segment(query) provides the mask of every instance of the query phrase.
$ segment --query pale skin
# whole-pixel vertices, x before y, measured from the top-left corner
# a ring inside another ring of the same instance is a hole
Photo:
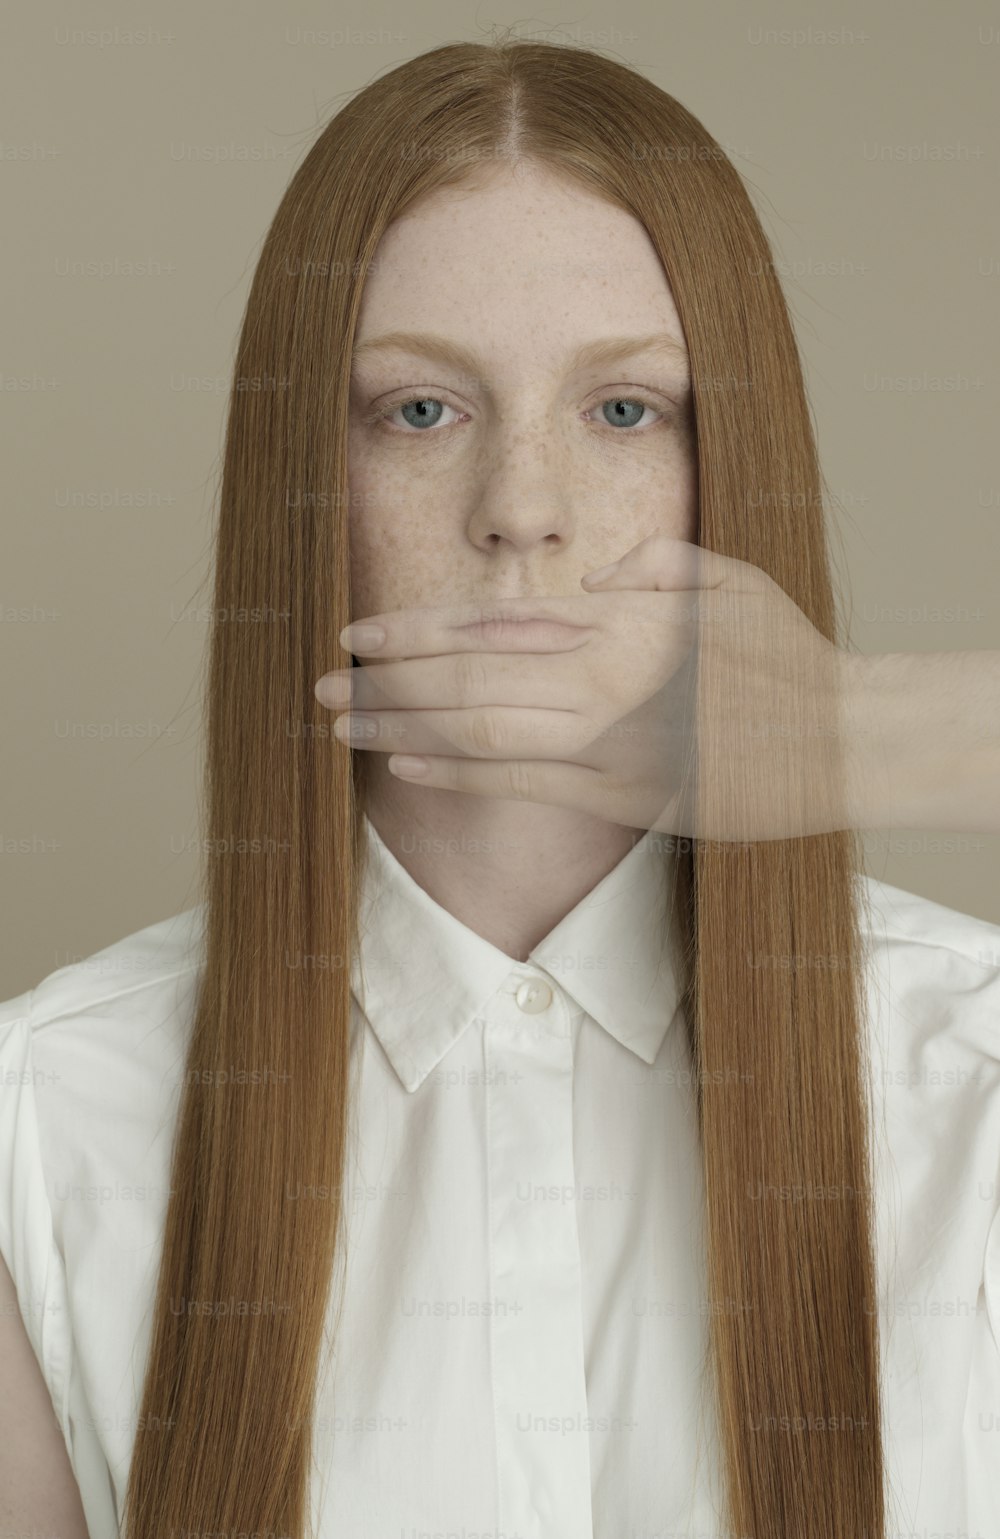
[[[499,170],[487,188],[435,194],[387,231],[365,288],[356,339],[350,411],[351,603],[358,620],[341,642],[364,666],[323,675],[315,691],[324,704],[368,715],[345,740],[368,754],[369,814],[379,833],[417,882],[468,926],[520,960],[623,857],[643,829],[728,841],[773,838],[849,826],[999,828],[1000,669],[991,653],[861,657],[834,649],[764,572],[699,549],[689,358],[667,280],[642,226],[629,215],[538,167]],[[695,740],[688,682],[696,644],[701,666],[723,685],[717,715],[698,737],[703,790],[697,812],[681,792],[684,758]],[[387,350],[369,344],[393,331],[438,336],[476,356],[464,368],[416,342]],[[581,366],[578,348],[620,337],[668,339]],[[423,779],[392,774],[389,755],[424,754]],[[580,628],[517,629],[510,621],[539,611]],[[364,647],[357,627],[378,622],[387,634],[382,646]],[[619,572],[593,585],[584,576],[624,556]],[[484,635],[457,630],[461,623],[501,620]],[[845,749],[841,774],[831,744]]]

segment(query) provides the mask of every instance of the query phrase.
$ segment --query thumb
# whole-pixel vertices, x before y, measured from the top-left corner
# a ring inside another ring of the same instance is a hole
[[[580,580],[588,589],[595,587],[655,591],[688,591],[722,586],[747,587],[750,569],[747,564],[705,549],[698,545],[669,535],[664,530],[656,530],[628,551],[619,561],[585,574]]]

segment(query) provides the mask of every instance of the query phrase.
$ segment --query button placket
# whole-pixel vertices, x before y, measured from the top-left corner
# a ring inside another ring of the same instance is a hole
[[[497,1310],[492,1318],[494,1387],[499,1485],[499,1528],[528,1539],[592,1539],[590,1448],[583,1350],[582,1287],[573,1154],[573,1057],[568,1004],[562,993],[537,973],[516,972],[497,998],[498,1009],[484,1036],[487,1076],[489,1214],[493,1263],[492,1287],[499,1298],[516,1296],[523,1308],[507,1314]]]

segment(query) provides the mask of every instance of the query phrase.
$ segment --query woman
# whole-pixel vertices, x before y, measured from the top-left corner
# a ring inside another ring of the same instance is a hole
[[[70,1449],[92,1535],[151,1539],[178,1527],[328,1535],[447,1530],[570,1539],[622,1532],[711,1532],[821,1539],[933,1527],[988,1531],[1000,1508],[1000,1477],[986,1413],[1000,1405],[1000,1242],[995,1185],[1000,1134],[1000,930],[859,876],[857,840],[849,832],[688,845],[578,809],[403,783],[378,754],[338,745],[314,691],[348,619],[409,607],[579,597],[581,578],[657,528],[766,573],[828,641],[836,634],[816,457],[795,342],[764,234],[735,171],[697,120],[643,77],[588,51],[540,44],[438,48],[387,73],[336,114],[291,182],[261,252],[240,341],[224,462],[209,689],[205,903],[58,974],[5,1008],[4,1063],[22,1071],[4,1105],[11,1170],[0,1245],[22,1299],[41,1290],[52,1311],[26,1320]],[[504,666],[537,644],[531,677],[556,706],[559,658],[578,644],[548,626],[509,649]],[[46,1192],[45,1173],[72,1178],[65,1197],[134,1178],[144,1195],[93,1207]],[[595,348],[620,334],[661,339],[614,357]]]

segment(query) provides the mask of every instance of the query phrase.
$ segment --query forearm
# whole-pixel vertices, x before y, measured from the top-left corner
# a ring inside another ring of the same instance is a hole
[[[861,655],[844,653],[845,729],[848,741],[847,780],[852,826],[860,828],[930,828],[955,831],[1000,831],[1000,651]]]

